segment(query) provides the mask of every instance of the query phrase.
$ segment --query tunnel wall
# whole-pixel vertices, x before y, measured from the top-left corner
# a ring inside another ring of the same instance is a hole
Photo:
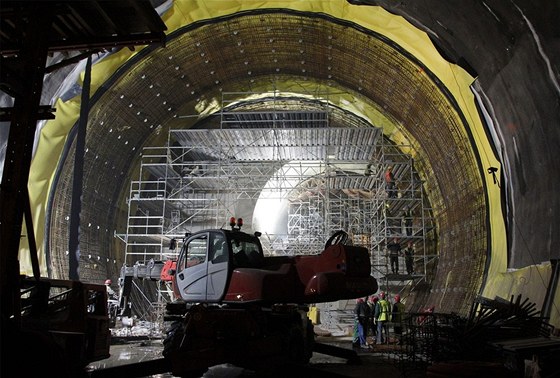
[[[459,117],[460,107],[438,89],[438,81],[426,73],[428,68],[419,66],[417,62],[398,61],[398,54],[394,54],[392,68],[397,70],[394,77],[364,78],[377,84],[364,87],[360,96],[373,99],[398,121],[409,137],[416,138],[420,151],[425,151],[423,159],[428,192],[436,205],[435,214],[444,233],[440,241],[441,269],[435,276],[435,287],[431,292],[429,303],[435,302],[441,310],[464,311],[469,307],[468,302],[478,290],[487,249],[485,197],[476,162],[477,158],[471,150],[465,119]],[[107,251],[99,250],[101,240],[95,230],[98,225],[107,225],[117,207],[115,192],[126,175],[129,160],[126,151],[136,157],[140,153],[133,148],[139,147],[147,134],[166,134],[161,126],[171,117],[164,107],[193,102],[184,92],[164,93],[165,85],[158,89],[146,88],[146,69],[157,67],[163,82],[180,82],[180,78],[169,78],[176,64],[183,66],[185,61],[193,65],[186,71],[192,74],[198,72],[199,87],[192,87],[199,97],[195,104],[199,112],[201,103],[211,107],[216,101],[212,96],[218,96],[205,74],[203,62],[195,61],[196,50],[178,50],[176,46],[192,46],[197,41],[215,45],[210,51],[225,51],[220,46],[231,37],[230,30],[234,27],[240,30],[250,27],[233,18],[233,26],[203,25],[168,42],[167,48],[150,55],[119,75],[112,84],[108,84],[102,100],[91,109],[88,136],[90,148],[85,157],[89,173],[85,178],[84,203],[91,205],[83,212],[82,223],[93,224],[94,230],[83,227],[83,278],[93,279],[102,272],[94,260],[100,255],[102,260]],[[334,30],[333,34],[341,36],[337,50],[349,54],[348,46],[368,45],[368,52],[363,52],[354,59],[355,69],[365,73],[375,61],[367,57],[378,47],[390,51],[391,47],[375,44],[367,32],[342,38],[341,32]],[[59,233],[53,239],[64,242],[67,222],[64,216],[70,209],[65,189],[55,191],[56,217],[52,218],[51,231]],[[446,91],[450,91],[460,77],[461,81],[473,79],[451,68],[445,61],[425,63],[430,67],[440,65],[447,84]],[[415,112],[412,104],[407,111],[398,106],[401,96],[410,95],[417,102],[424,105],[423,112]],[[217,81],[225,83],[240,75],[234,63],[223,72],[216,71]],[[291,23],[286,15],[273,13],[267,17],[269,28],[277,23],[285,30]],[[328,20],[303,17],[299,25],[326,23],[320,30],[345,27],[340,25],[328,26]],[[359,86],[360,77],[339,73],[341,81],[350,88]],[[262,52],[261,43],[267,43],[266,30],[259,32],[264,36],[253,41],[252,48]],[[429,60],[436,60],[420,48],[420,37],[415,37],[413,49]],[[393,27],[396,37],[414,33],[402,31],[409,26],[405,23],[399,28]],[[146,102],[137,94],[151,90],[158,92]],[[466,261],[470,264],[470,271],[454,270],[455,266]],[[70,164],[64,164],[60,178],[68,177],[72,169]],[[393,125],[382,125],[393,138],[397,138]],[[137,123],[132,129],[124,125],[138,118],[150,121]],[[263,17],[262,13],[247,17],[244,21],[258,20]],[[99,66],[98,74],[107,69],[108,60]],[[267,69],[264,63],[258,67],[266,75]],[[123,57],[114,57],[115,64],[124,61]],[[64,265],[57,265],[57,271],[64,272]],[[51,248],[54,252],[62,247],[52,244]],[[287,65],[289,73],[298,70]],[[66,179],[58,185],[71,185]],[[459,214],[471,220],[466,224]],[[431,46],[430,41],[424,37],[423,43]],[[97,196],[111,200],[96,201]],[[320,45],[314,47],[323,54]],[[331,95],[331,101],[336,101],[336,95]],[[236,46],[233,41],[225,46]],[[226,58],[214,57],[217,61]],[[104,212],[96,204],[102,205]]]
[[[469,2],[446,4],[433,0],[403,3],[386,0],[366,0],[361,3],[381,6],[395,14],[401,15],[421,29],[427,31],[438,48],[449,60],[462,65],[477,77],[476,86],[490,115],[495,135],[493,141],[503,167],[499,175],[504,200],[502,212],[507,222],[508,245],[506,249],[494,248],[490,257],[487,278],[482,295],[492,298],[498,296],[505,298],[521,293],[541,309],[544,294],[549,286],[550,260],[560,258],[560,232],[560,198],[556,191],[559,184],[560,160],[557,156],[560,146],[560,3],[556,1],[522,1],[473,3]],[[560,303],[558,299],[559,287],[552,288],[552,294],[556,293],[551,321],[556,327],[560,327]]]

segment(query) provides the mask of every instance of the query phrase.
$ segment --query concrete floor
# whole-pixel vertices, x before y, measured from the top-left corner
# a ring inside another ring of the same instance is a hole
[[[359,361],[355,363],[348,363],[347,359],[327,355],[319,353],[314,353],[307,368],[302,371],[279,371],[277,376],[289,376],[324,377],[389,377],[393,378],[400,377],[425,377],[423,372],[414,372],[414,376],[410,370],[406,373],[398,363],[398,359],[391,355],[387,349],[383,350],[374,347],[370,350],[357,350]],[[156,360],[161,358],[162,344],[161,340],[157,339],[138,340],[112,345],[110,350],[111,356],[104,360],[97,361],[89,365],[87,369],[92,377],[102,376],[103,369],[109,369],[141,362]],[[217,365],[209,369],[203,376],[204,378],[233,377],[256,377],[255,373],[232,365]],[[351,337],[319,337],[318,342],[336,346],[352,350]],[[173,378],[173,374],[167,373],[148,375],[125,375],[121,372],[115,374],[122,378],[130,377],[159,378]]]

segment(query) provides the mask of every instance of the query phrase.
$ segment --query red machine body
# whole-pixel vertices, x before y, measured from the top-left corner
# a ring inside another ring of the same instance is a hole
[[[252,301],[275,302],[304,303],[308,304],[334,301],[342,299],[351,299],[368,295],[372,289],[377,289],[375,279],[370,275],[369,256],[365,248],[339,245],[332,245],[318,255],[286,257],[265,257],[258,267],[242,268],[233,268],[231,280],[224,298],[224,302],[248,302]]]
[[[186,239],[178,259],[173,279],[175,296],[187,302],[204,302],[245,303],[249,302],[309,304],[356,298],[374,293],[377,289],[377,283],[371,274],[370,258],[367,248],[337,244],[328,245],[320,254],[299,256],[265,256],[258,237],[236,230],[208,230],[199,232]]]

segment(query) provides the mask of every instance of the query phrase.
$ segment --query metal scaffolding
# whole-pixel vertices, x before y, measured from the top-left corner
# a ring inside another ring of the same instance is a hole
[[[128,203],[128,220],[126,234],[122,235],[127,263],[174,258],[186,233],[208,228],[226,227],[230,216],[243,217],[248,231],[264,223],[258,219],[255,209],[267,201],[277,207],[266,212],[266,218],[278,218],[282,224],[274,230],[254,229],[263,232],[262,242],[267,254],[314,254],[322,251],[329,236],[337,230],[346,230],[353,244],[367,247],[371,252],[372,273],[380,282],[417,280],[425,278],[428,265],[435,251],[435,239],[431,211],[423,191],[423,185],[414,169],[412,158],[387,140],[379,127],[333,127],[329,125],[329,107],[325,104],[323,109],[306,112],[280,110],[252,111],[220,111],[221,127],[217,129],[169,129],[166,147],[144,147],[138,180],[131,182]],[[416,245],[415,274],[388,275],[387,241],[397,236],[404,247],[410,241]],[[397,185],[395,197],[388,196],[383,172],[391,165]],[[405,226],[406,211],[410,211],[411,225]],[[169,249],[173,238],[177,243],[177,249]]]

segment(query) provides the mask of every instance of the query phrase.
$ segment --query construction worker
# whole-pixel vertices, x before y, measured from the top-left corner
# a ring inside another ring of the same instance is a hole
[[[403,326],[403,322],[405,314],[405,305],[401,301],[400,295],[396,294],[394,298],[394,303],[392,309],[391,320],[394,324],[394,331],[399,339],[397,343],[401,342]]]
[[[389,166],[385,172],[384,177],[386,185],[386,190],[388,198],[396,198],[397,196],[397,191],[396,184],[393,172],[393,167]]]
[[[371,315],[370,308],[363,298],[358,298],[357,302],[354,310],[355,320],[357,320],[358,334],[358,340],[361,348],[369,348],[367,341],[367,330]]]
[[[114,327],[116,324],[116,320],[119,306],[118,297],[117,293],[111,288],[112,281],[110,279],[106,279],[104,283],[105,283],[107,294],[107,307],[109,318],[110,324],[109,322],[110,327]]]
[[[412,242],[408,242],[407,248],[404,251],[406,270],[408,275],[414,274],[414,245]]]
[[[399,263],[398,259],[401,254],[401,246],[398,240],[399,239],[395,237],[392,241],[387,244],[387,250],[389,251],[389,255],[391,268],[393,274],[399,274]]]
[[[390,318],[391,308],[390,303],[386,300],[386,296],[384,292],[381,292],[379,296],[379,300],[376,307],[376,311],[375,315],[377,326],[377,344],[383,344],[387,339],[386,324]],[[385,338],[383,334],[383,333],[385,333]]]
[[[407,236],[411,236],[412,234],[412,227],[414,218],[414,214],[410,206],[407,206],[403,212],[403,218],[405,230],[405,232]]]
[[[371,309],[371,313],[372,315],[370,325],[372,337],[372,338],[375,343],[377,332],[376,326],[377,327],[375,315],[376,311],[377,304],[379,299],[378,297],[374,295],[369,298],[369,304]]]
[[[352,337],[352,344],[353,348],[359,348],[360,346],[359,332],[358,325],[358,318],[357,320],[355,316],[354,318],[353,330]]]
[[[114,290],[111,287],[112,282],[110,279],[106,279],[105,282],[108,298],[109,300],[114,299],[116,299],[116,295]]]

